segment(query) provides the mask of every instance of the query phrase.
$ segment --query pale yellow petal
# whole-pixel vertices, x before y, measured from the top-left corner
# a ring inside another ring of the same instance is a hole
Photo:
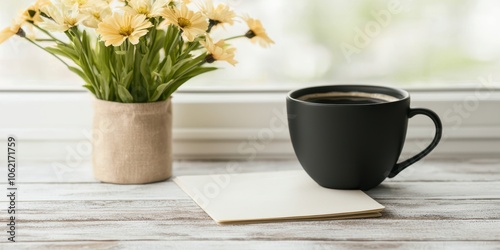
[[[226,45],[225,41],[221,40],[214,44],[212,39],[208,36],[207,36],[205,40],[206,41],[201,41],[200,44],[206,48],[207,52],[208,53],[207,58],[209,58],[208,62],[219,61],[225,61],[233,65],[233,66],[237,64],[238,62],[234,59],[235,55],[236,48],[230,47]]]
[[[199,5],[199,7],[204,16],[210,20],[212,27],[222,26],[226,24],[230,25],[234,25],[234,20],[236,17],[235,13],[228,5],[221,3],[216,6],[216,8],[211,0],[206,0],[205,2]]]
[[[16,34],[18,32],[14,32],[11,27],[7,27],[9,28],[6,28],[0,32],[0,44],[4,42]]]
[[[243,17],[243,18],[246,22],[249,28],[249,32],[247,33],[247,37],[250,38],[252,43],[257,43],[261,46],[265,48],[269,47],[272,44],[274,44],[274,41],[268,36],[266,31],[262,24],[259,20],[248,17]]]
[[[113,13],[113,15],[106,18],[99,24],[96,30],[97,34],[101,35],[101,41],[104,41],[106,46],[120,46],[124,41],[128,39],[130,43],[135,45],[139,43],[141,37],[145,36],[149,32],[148,28],[153,27],[152,23],[148,21],[147,17],[144,15],[131,15],[127,12],[121,14],[117,13]]]
[[[183,39],[189,41],[193,41],[199,36],[205,34],[208,28],[208,22],[206,18],[199,12],[194,12],[188,9],[186,5],[182,4],[180,7],[180,9],[176,7],[171,7],[166,10],[163,15],[165,21],[160,24],[158,28],[164,29],[171,24],[176,26],[183,31],[182,35]]]

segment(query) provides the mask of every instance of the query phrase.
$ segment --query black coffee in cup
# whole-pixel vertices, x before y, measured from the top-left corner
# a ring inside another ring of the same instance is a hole
[[[406,91],[394,88],[375,86],[340,85],[338,86],[325,86],[305,88],[290,92],[287,98],[287,105],[289,129],[294,149],[298,159],[305,170],[317,183],[324,187],[338,189],[358,189],[367,190],[377,186],[388,177],[392,178],[409,166],[423,158],[435,148],[441,139],[442,127],[439,117],[433,111],[426,109],[410,109],[410,95]],[[435,137],[431,144],[420,153],[404,162],[397,163],[405,142],[409,119],[417,115],[426,115],[432,119],[436,127]]]
[[[322,104],[347,104],[354,105],[361,104],[359,105],[368,104],[372,104],[390,102],[398,100],[398,99],[388,95],[378,93],[350,92],[330,92],[328,93],[319,93],[306,95],[299,98],[301,100],[307,102]]]

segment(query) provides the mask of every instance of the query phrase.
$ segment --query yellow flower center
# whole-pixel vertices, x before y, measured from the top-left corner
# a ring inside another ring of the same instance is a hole
[[[77,2],[79,6],[81,6],[87,3],[87,0],[79,0],[75,1]]]
[[[66,17],[64,20],[64,24],[65,24],[69,27],[73,27],[77,25],[77,20],[76,18]]]
[[[247,38],[251,39],[257,36],[258,36],[253,30],[249,30],[245,35]]]
[[[137,10],[136,10],[138,14],[141,14],[148,15],[150,11],[149,12],[149,8],[145,5],[140,6]]]
[[[37,10],[30,8],[26,11],[30,18],[32,18],[37,14]]]
[[[191,21],[188,19],[181,17],[178,18],[178,23],[179,27],[184,28],[190,28],[192,25]]]
[[[120,35],[128,37],[128,36],[133,35],[131,34],[135,31],[134,30],[132,27],[128,26],[129,27],[121,27],[119,31],[119,33]]]

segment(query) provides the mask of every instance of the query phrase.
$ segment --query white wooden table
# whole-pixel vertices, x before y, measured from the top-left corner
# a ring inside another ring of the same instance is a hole
[[[51,163],[37,163],[19,162],[18,173],[18,209],[16,213],[16,243],[8,243],[6,229],[8,204],[4,195],[1,201],[0,249],[81,248],[79,247],[114,249],[126,247],[159,249],[172,248],[188,249],[192,248],[263,249],[325,248],[356,249],[397,249],[416,248],[449,249],[500,249],[500,160],[468,160],[426,161],[418,164],[393,180],[389,180],[368,194],[387,207],[381,218],[337,221],[316,221],[224,226],[217,225],[185,194],[171,181],[149,185],[131,186],[103,184],[94,180],[88,163],[63,171],[53,167]],[[225,173],[227,162],[175,162],[175,175]],[[260,162],[237,163],[237,172],[275,171],[301,168],[296,161],[268,161]],[[5,180],[2,185],[6,191]]]

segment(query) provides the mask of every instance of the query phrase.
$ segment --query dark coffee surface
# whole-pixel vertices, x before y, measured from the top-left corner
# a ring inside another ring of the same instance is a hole
[[[399,99],[393,96],[388,95],[380,93],[354,92],[340,92],[334,91],[332,92],[323,92],[307,94],[296,99],[303,101],[312,103],[325,104],[342,104],[346,105],[367,104],[376,104],[392,102],[399,100]]]
[[[375,98],[364,97],[350,96],[332,96],[328,97],[314,97],[306,99],[304,101],[313,103],[324,104],[343,104],[352,105],[373,104],[386,103],[387,101],[388,100],[384,100]]]

